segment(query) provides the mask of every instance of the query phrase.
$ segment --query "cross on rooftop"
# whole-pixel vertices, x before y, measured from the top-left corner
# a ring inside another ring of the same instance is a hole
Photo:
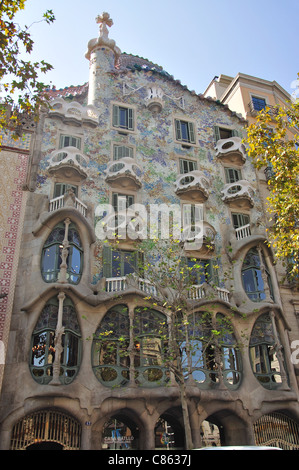
[[[96,23],[99,24],[100,24],[100,37],[107,38],[109,33],[107,26],[111,27],[113,25],[113,21],[110,17],[110,14],[106,12],[103,12],[102,15],[98,15],[96,18]]]

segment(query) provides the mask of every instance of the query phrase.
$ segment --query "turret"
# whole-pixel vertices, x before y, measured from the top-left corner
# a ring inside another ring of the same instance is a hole
[[[90,39],[85,57],[90,61],[89,89],[88,102],[89,105],[95,105],[98,98],[99,89],[103,86],[103,77],[105,73],[114,69],[118,64],[119,57],[121,53],[120,49],[116,45],[115,41],[108,37],[109,33],[108,28],[113,25],[113,21],[108,13],[104,11],[102,15],[97,16],[96,21],[100,26],[99,31],[100,31],[99,38]]]

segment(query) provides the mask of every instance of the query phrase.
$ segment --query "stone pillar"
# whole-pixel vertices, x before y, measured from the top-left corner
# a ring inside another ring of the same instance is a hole
[[[55,357],[53,365],[53,378],[50,384],[53,385],[60,385],[59,374],[60,376],[60,362],[61,354],[63,350],[62,341],[62,336],[64,332],[64,327],[62,326],[63,308],[63,304],[65,297],[65,293],[61,291],[58,295],[59,304],[58,313],[57,323],[56,327],[54,345],[55,343]]]

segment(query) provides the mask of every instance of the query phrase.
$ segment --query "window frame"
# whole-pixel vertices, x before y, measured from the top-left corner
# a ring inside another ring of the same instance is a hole
[[[51,382],[53,375],[53,367],[55,356],[55,335],[57,324],[59,304],[57,298],[51,298],[45,305],[39,316],[31,335],[31,344],[29,360],[29,366],[32,377],[38,384],[46,385]],[[64,329],[62,337],[62,351],[60,361],[60,369],[63,373],[60,373],[59,378],[62,385],[67,385],[75,379],[79,371],[82,358],[82,335],[76,310],[70,298],[66,297],[64,301],[64,305],[62,319]],[[46,334],[44,362],[42,366],[40,366],[33,364],[34,356],[34,347],[38,344],[34,339],[42,334]],[[75,338],[77,343],[76,352],[76,356],[77,360],[75,365],[67,365],[68,348],[65,340],[69,338]],[[44,311],[47,307],[53,310],[55,307],[55,313],[51,312],[51,320],[47,325],[38,327],[38,322]],[[71,324],[65,324],[65,320],[67,316],[65,309],[71,307],[76,318],[76,322],[78,327],[76,332],[71,326]],[[71,376],[66,376],[67,371],[75,371]],[[33,371],[39,371],[44,373],[37,375]],[[52,351],[53,356],[49,362],[49,357]],[[53,321],[55,318],[55,326]]]
[[[239,132],[235,129],[231,127],[223,126],[214,126],[214,140],[216,143],[220,140],[225,140],[233,137],[237,137],[239,136]],[[227,136],[221,136],[221,132],[225,132],[231,134]]]
[[[176,115],[173,119],[174,125],[174,131],[175,141],[183,146],[197,146],[196,131],[196,121],[192,120],[185,117],[176,117]],[[182,124],[186,128],[183,130]],[[183,134],[186,134],[186,138],[185,138]]]
[[[111,127],[117,130],[121,133],[135,132],[136,128],[136,109],[134,106],[124,103],[114,102],[110,105],[112,106],[111,113]],[[120,115],[121,112],[125,112],[125,122],[123,123],[121,122]]]
[[[58,239],[48,243],[47,242],[52,233],[56,230],[63,230],[65,234],[65,227],[62,221],[52,229],[45,242],[42,249],[41,256],[40,266],[42,279],[47,283],[52,283],[58,281],[58,276],[60,271],[61,259],[61,253],[63,240]],[[75,285],[79,284],[82,277],[83,271],[83,261],[84,256],[82,244],[80,234],[77,227],[73,222],[69,226],[69,237],[70,235],[70,231],[73,230],[77,233],[80,245],[73,241],[67,240],[69,241],[67,261],[67,265],[68,283]],[[51,247],[55,247],[55,252],[50,255],[55,257],[54,261],[52,264],[54,268],[52,271],[44,271],[44,261],[46,254],[46,250],[53,248]],[[80,255],[80,263],[79,272],[72,272],[72,263],[74,255],[74,248],[79,251]],[[72,280],[72,276],[77,276],[77,280]],[[49,275],[52,279],[45,279]]]
[[[81,137],[70,134],[60,134],[59,141],[59,149],[62,149],[70,146],[75,147],[79,150],[81,150],[82,146],[82,141]],[[64,139],[70,139],[71,141],[71,143],[69,145],[65,145]],[[74,141],[73,143],[72,141],[73,139]],[[74,145],[71,144],[74,143]]]

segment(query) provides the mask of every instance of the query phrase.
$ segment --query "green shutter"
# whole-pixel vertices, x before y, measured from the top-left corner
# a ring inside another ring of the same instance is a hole
[[[113,105],[113,123],[112,121],[113,126],[118,127],[119,127],[119,107],[117,105]]]
[[[111,247],[107,246],[103,246],[102,254],[103,266],[103,277],[108,278],[112,276],[112,251]]]
[[[190,143],[195,143],[195,136],[194,127],[193,123],[189,122],[188,123],[189,139]]]
[[[176,139],[178,140],[182,140],[181,127],[180,121],[179,120],[175,120],[175,125]]]
[[[218,126],[214,126],[214,138],[216,143],[219,139],[220,141],[220,131]]]
[[[209,278],[208,282],[213,286],[219,286],[219,276],[218,274],[219,268],[216,268],[217,262],[217,260],[214,260],[210,259],[207,268],[207,273]]]
[[[133,130],[134,128],[134,112],[132,108],[128,108],[128,128],[129,130]]]

